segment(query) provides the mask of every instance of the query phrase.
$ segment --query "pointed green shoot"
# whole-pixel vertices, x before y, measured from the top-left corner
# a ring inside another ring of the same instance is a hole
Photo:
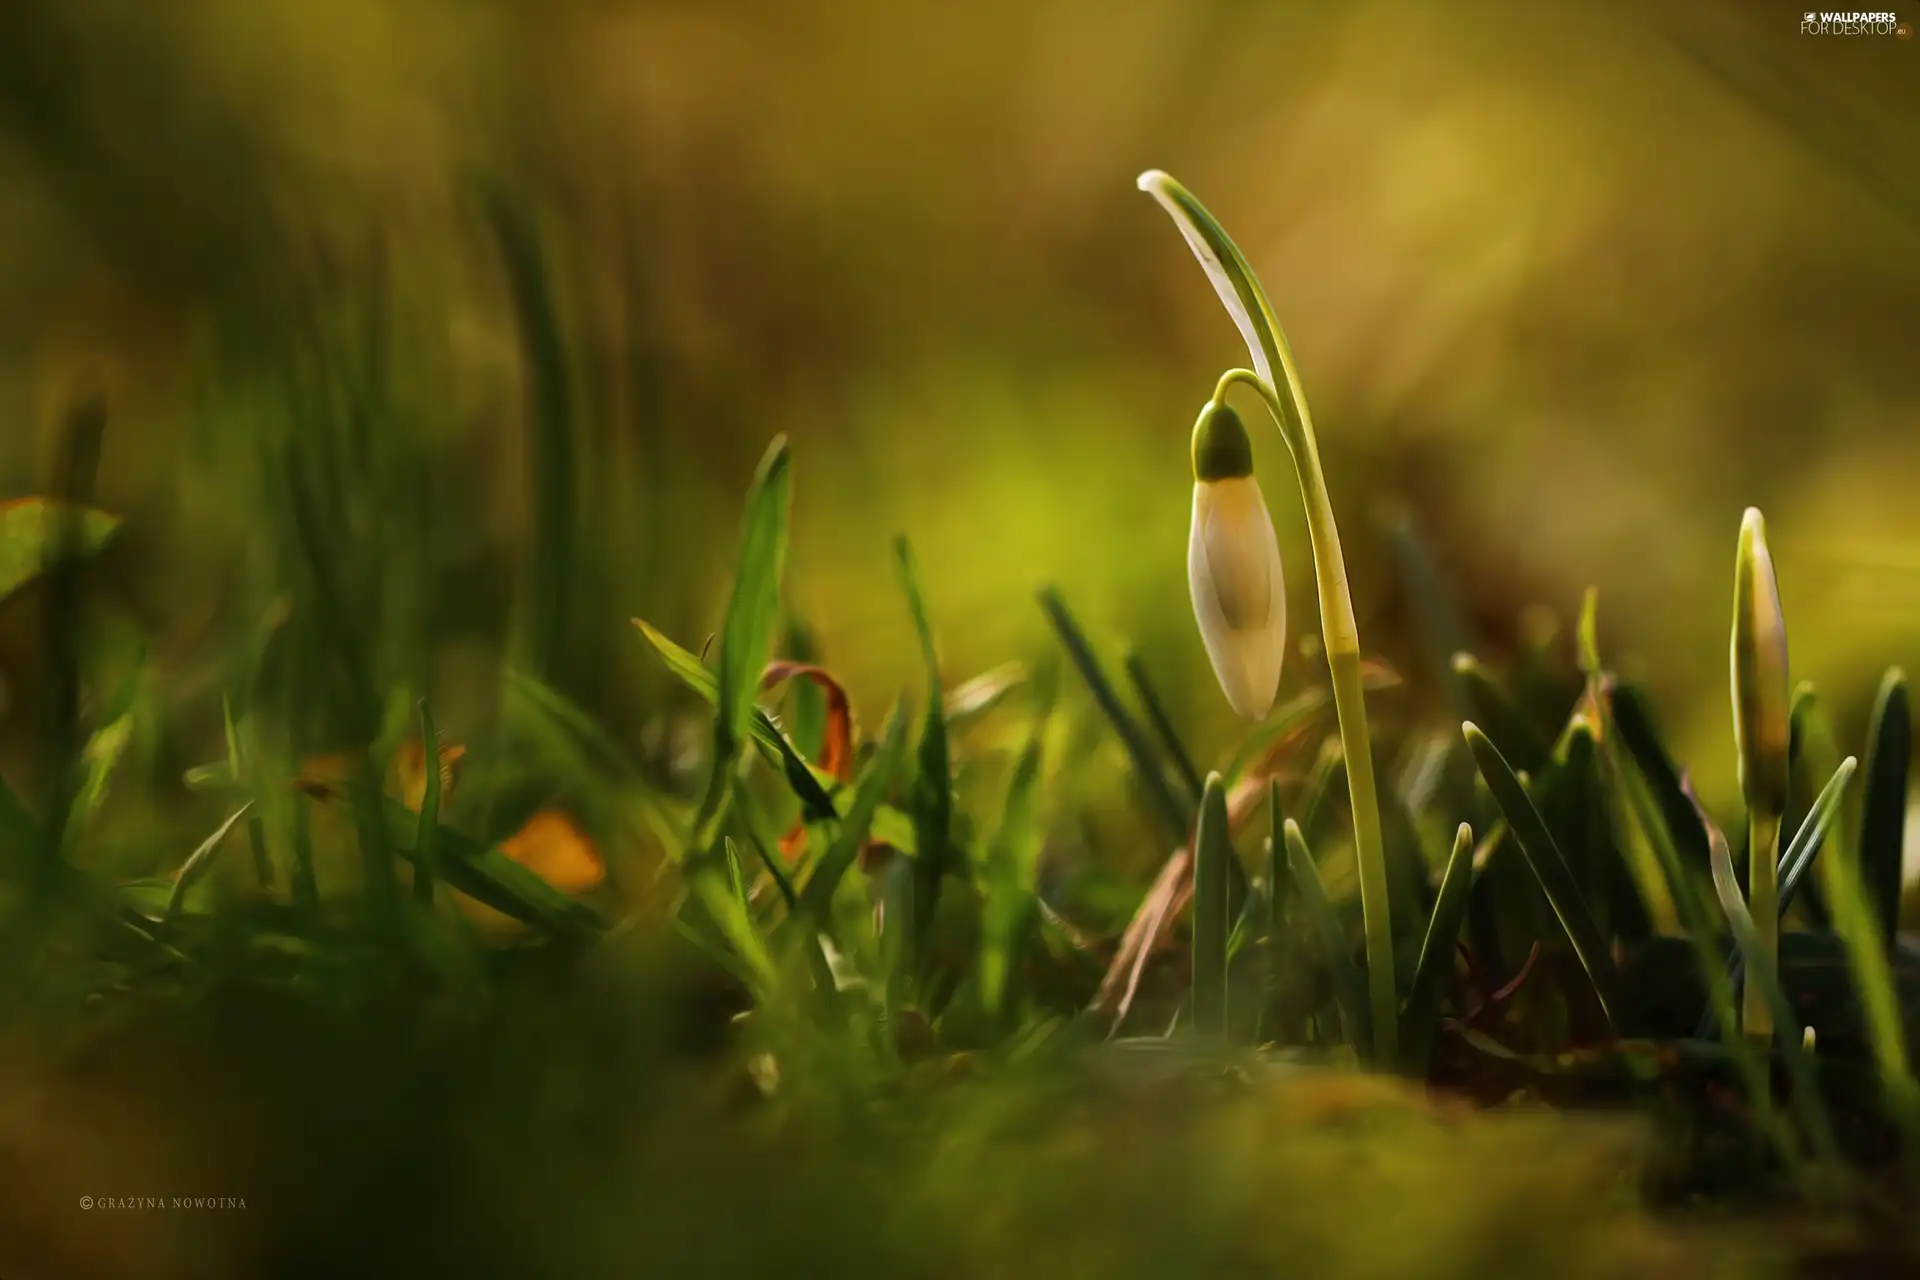
[[[1618,975],[1612,956],[1566,863],[1537,808],[1497,747],[1470,721],[1462,727],[1467,744],[1513,836],[1586,971],[1604,1013],[1612,1024]]]
[[[236,825],[252,810],[253,801],[246,801],[226,818],[188,858],[177,874],[164,909],[163,922],[174,920],[181,908],[187,894],[211,867],[213,857]]]
[[[1842,762],[1821,792],[1780,858],[1778,909],[1781,920],[1785,919],[1809,870],[1824,846],[1827,835],[1841,808],[1846,788],[1857,768],[1856,758],[1849,757]],[[1745,959],[1737,950],[1727,965],[1728,976],[1738,993],[1744,981]],[[1703,1017],[1697,1039],[1712,1039],[1716,1020],[1713,1010],[1709,1009]]]
[[[724,775],[733,768],[743,747],[777,623],[786,554],[791,501],[791,472],[786,438],[780,435],[773,440],[757,469],[748,500],[732,591],[719,640],[714,757],[715,782],[710,791],[724,792]]]
[[[1790,799],[1791,693],[1784,619],[1761,512],[1749,507],[1743,518],[1737,554],[1730,662],[1734,732],[1738,753],[1740,782],[1747,802],[1749,823],[1748,900],[1760,946],[1777,968],[1779,925],[1777,863],[1780,828]],[[1756,984],[1747,984],[1743,1019],[1748,1034],[1763,1041],[1770,1037],[1771,1006]]]
[[[1230,922],[1228,903],[1228,863],[1235,858],[1229,835],[1225,786],[1221,774],[1213,773],[1206,778],[1194,839],[1193,946],[1190,1007],[1195,1031],[1204,1036],[1224,1036],[1227,1018],[1227,947]]]
[[[1836,1164],[1839,1156],[1831,1125],[1820,1099],[1818,1074],[1804,1044],[1791,1006],[1781,984],[1775,957],[1765,948],[1741,892],[1728,843],[1695,799],[1696,813],[1707,835],[1715,889],[1738,948],[1749,967],[1748,991],[1758,990],[1770,1009],[1769,1032],[1774,1025],[1786,1032],[1777,1038],[1777,1050],[1786,1063],[1793,1082],[1792,1106],[1802,1129],[1823,1161]]]
[[[980,987],[983,1006],[989,1015],[998,1015],[1003,1008],[1011,974],[1016,971],[1038,912],[1037,881],[1044,836],[1041,814],[1041,787],[1045,765],[1044,748],[1050,721],[1044,711],[1034,723],[1009,779],[998,828],[988,852],[983,879],[982,940],[980,958]]]
[[[1342,924],[1329,899],[1298,823],[1289,817],[1283,824],[1283,837],[1289,870],[1298,898],[1321,947],[1348,1042],[1363,1060],[1369,1060],[1371,1042],[1366,984],[1352,956]]]
[[[1147,733],[1128,710],[1094,654],[1085,634],[1059,592],[1051,586],[1041,589],[1038,598],[1072,663],[1081,675],[1126,752],[1136,778],[1152,810],[1172,842],[1184,842],[1191,833],[1193,806],[1182,803],[1170,786],[1162,764]]]
[[[915,828],[918,857],[913,869],[918,881],[914,897],[915,937],[924,937],[934,917],[943,878],[954,869],[952,851],[953,795],[948,731],[945,716],[945,697],[932,629],[913,552],[906,536],[897,536],[894,545],[897,570],[920,648],[928,687],[911,794],[911,809]]]
[[[1896,667],[1887,672],[1878,690],[1871,720],[1866,761],[1866,789],[1861,815],[1859,870],[1883,941],[1890,947],[1897,937],[1904,866],[1904,844],[1913,730],[1911,704],[1904,673]]]
[[[438,835],[442,793],[442,770],[440,758],[440,742],[435,722],[426,700],[422,698],[418,706],[425,777],[418,832],[416,837],[413,877],[414,898],[420,903],[431,905],[433,898],[433,884],[438,875],[439,863]]]
[[[1173,723],[1172,717],[1139,654],[1129,651],[1124,658],[1124,667],[1135,694],[1146,713],[1149,722],[1194,804],[1198,804],[1204,791],[1204,778]]]
[[[838,885],[865,845],[875,815],[905,757],[908,719],[904,703],[896,703],[882,728],[880,749],[867,763],[856,782],[853,799],[833,839],[800,892],[799,912],[793,917],[794,928],[809,938],[827,926]]]
[[[1459,939],[1466,916],[1474,876],[1472,858],[1474,843],[1471,827],[1463,822],[1458,828],[1430,920],[1402,1019],[1402,1072],[1420,1079],[1427,1074],[1442,1003],[1454,968]]]

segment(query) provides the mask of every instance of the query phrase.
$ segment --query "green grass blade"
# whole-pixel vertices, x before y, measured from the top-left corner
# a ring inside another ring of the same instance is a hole
[[[789,787],[802,803],[809,821],[832,820],[839,814],[829,790],[770,716],[756,707],[749,721],[749,734],[764,757],[779,768]],[[631,620],[674,675],[708,703],[718,706],[719,694],[717,678],[690,650],[684,649],[642,619]]]
[[[1813,685],[1804,681],[1795,689],[1790,716],[1790,751],[1793,803],[1784,830],[1799,830],[1817,800],[1816,786],[1831,778],[1840,763],[1839,754]],[[1819,874],[1804,886],[1800,899],[1801,909],[1814,928],[1832,930],[1822,889],[1828,860],[1822,860]],[[1846,836],[1845,805],[1834,812],[1825,829],[1827,834],[1824,842],[1849,846]]]
[[[1778,884],[1778,909],[1783,921],[1806,881],[1806,874],[1823,848],[1830,826],[1841,809],[1846,787],[1856,769],[1857,761],[1849,756],[1838,768],[1821,792],[1780,858]],[[1736,996],[1742,993],[1745,971],[1745,958],[1737,950],[1726,968]],[[1717,1019],[1710,1008],[1703,1018],[1696,1038],[1709,1039],[1715,1037]]]
[[[830,845],[815,864],[814,870],[801,890],[796,927],[809,935],[825,928],[831,917],[831,905],[840,882],[866,842],[875,814],[903,762],[907,737],[907,718],[903,704],[895,704],[882,730],[880,750],[866,764],[855,784],[854,797]]]
[[[1073,664],[1080,673],[1127,754],[1135,776],[1156,818],[1160,821],[1168,840],[1183,844],[1191,832],[1194,818],[1193,806],[1181,802],[1168,783],[1164,769],[1148,735],[1128,711],[1097,660],[1084,633],[1057,590],[1051,587],[1041,589],[1038,598]]]
[[[778,619],[788,537],[791,503],[791,472],[787,442],[782,435],[774,439],[759,464],[748,499],[732,591],[719,638],[714,746],[715,787],[725,790],[725,779],[743,750]]]
[[[163,922],[170,921],[176,917],[189,891],[209,870],[215,855],[233,829],[253,808],[253,801],[246,801],[230,814],[188,858],[177,873],[164,910]]]
[[[440,741],[436,725],[427,702],[423,698],[418,705],[418,710],[425,776],[424,789],[414,850],[413,890],[415,899],[423,904],[432,904],[434,880],[438,877],[439,857],[438,849],[439,819],[442,795],[442,769],[439,750]]]
[[[1159,694],[1142,659],[1136,652],[1129,651],[1124,657],[1124,667],[1139,703],[1145,710],[1150,724],[1187,792],[1191,803],[1199,805],[1205,790],[1204,779],[1176,729],[1169,711]]]
[[[1463,823],[1458,827],[1402,1016],[1401,1067],[1406,1074],[1417,1077],[1426,1076],[1439,1023],[1441,1005],[1454,970],[1459,939],[1466,916],[1474,876],[1472,862],[1474,843],[1470,825]]]
[[[733,812],[743,836],[755,852],[776,888],[790,917],[798,906],[798,895],[775,847],[776,843],[764,830],[749,796],[737,793],[733,807]],[[736,790],[742,786],[736,779]]]
[[[1610,952],[1567,865],[1535,805],[1496,746],[1471,722],[1463,725],[1463,733],[1481,773],[1488,784],[1516,842],[1573,945],[1610,1025],[1613,1021],[1614,997],[1619,977]]]
[[[1707,870],[1709,862],[1708,850],[1682,786],[1679,773],[1663,743],[1646,696],[1636,685],[1623,681],[1616,685],[1612,697],[1613,723],[1634,764],[1644,778],[1656,804],[1658,818],[1665,827],[1673,849],[1689,872]]]
[[[1866,758],[1866,778],[1859,847],[1860,874],[1882,940],[1890,947],[1897,937],[1904,864],[1904,842],[1913,730],[1911,703],[1904,673],[1897,668],[1887,671],[1879,689],[1873,709]]]
[[[1230,921],[1228,903],[1228,863],[1236,858],[1229,837],[1225,786],[1220,774],[1214,773],[1206,779],[1194,836],[1193,944],[1190,1008],[1195,1032],[1210,1037],[1225,1035],[1227,1021],[1227,946]]]
[[[918,855],[915,863],[914,938],[925,939],[934,919],[944,877],[960,869],[953,854],[953,780],[948,731],[945,719],[945,695],[932,628],[911,544],[903,535],[894,541],[896,566],[920,649],[928,689],[916,757],[910,807],[914,822]],[[919,955],[907,957],[917,967]]]
[[[693,861],[689,885],[717,931],[725,939],[761,1000],[770,997],[777,985],[777,972],[747,905],[738,859],[729,839],[720,834],[714,845]],[[735,793],[729,788],[717,811],[718,821],[724,823]]]
[[[1041,790],[1048,719],[1044,712],[1037,720],[1017,760],[1009,780],[998,827],[986,859],[979,985],[986,1013],[997,1016],[1003,1008],[1011,975],[1017,971],[1037,910],[1038,870],[1044,835],[1041,819]]]
[[[1803,1047],[1800,1025],[1781,984],[1772,955],[1763,944],[1745,902],[1727,842],[1702,809],[1693,801],[1709,845],[1714,887],[1738,947],[1749,970],[1748,979],[1768,1002],[1774,1025],[1781,1033],[1774,1038],[1778,1053],[1786,1063],[1793,1082],[1792,1105],[1800,1126],[1823,1161],[1838,1162],[1838,1152],[1830,1121],[1820,1100],[1819,1083],[1813,1062]]]
[[[1534,728],[1508,694],[1477,659],[1469,653],[1460,653],[1453,656],[1453,669],[1473,713],[1466,719],[1485,726],[1489,737],[1501,746],[1502,753],[1516,769],[1538,776],[1550,760],[1551,745]]]
[[[440,876],[448,886],[522,922],[559,936],[582,937],[598,934],[606,925],[599,912],[553,888],[548,882],[498,849],[442,823],[435,832]],[[380,797],[387,838],[395,853],[418,865],[419,816],[391,797]]]
[[[1297,821],[1286,819],[1283,825],[1283,838],[1291,877],[1298,899],[1317,937],[1331,978],[1334,995],[1348,1041],[1363,1061],[1371,1054],[1371,1038],[1369,1022],[1368,987],[1349,947],[1345,931],[1326,894],[1317,869]]]
[[[1826,844],[1827,835],[1842,813],[1845,791],[1856,770],[1857,762],[1854,757],[1848,757],[1840,763],[1791,839],[1782,857],[1779,884],[1779,903],[1783,917],[1792,904],[1817,856]]]
[[[577,565],[581,561],[577,526],[581,507],[572,374],[567,357],[567,342],[552,287],[551,275],[533,220],[496,185],[485,189],[485,208],[501,257],[527,376],[528,465],[532,483],[533,526],[527,571],[527,667],[544,680],[553,681],[563,667],[569,626],[573,623]]]
[[[1409,593],[1427,651],[1434,656],[1434,669],[1462,721],[1472,717],[1472,709],[1454,663],[1456,655],[1469,651],[1471,642],[1466,623],[1453,592],[1443,578],[1429,548],[1405,510],[1390,511],[1383,524],[1400,569],[1400,576]]]

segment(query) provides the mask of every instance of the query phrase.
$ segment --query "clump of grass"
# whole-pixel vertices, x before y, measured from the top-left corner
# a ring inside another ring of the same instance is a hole
[[[1200,750],[1136,652],[1120,681],[1059,588],[1038,595],[1059,650],[977,674],[942,665],[939,599],[903,536],[893,544],[898,641],[918,655],[916,684],[882,708],[855,705],[785,593],[796,452],[777,436],[753,473],[712,645],[640,621],[625,637],[702,710],[696,767],[663,777],[567,676],[583,595],[570,587],[575,459],[559,317],[524,225],[500,222],[537,383],[536,574],[554,573],[500,682],[499,723],[447,740],[415,645],[382,629],[380,558],[421,531],[369,494],[406,492],[418,455],[311,400],[262,451],[283,518],[260,535],[284,579],[232,660],[212,755],[176,788],[217,807],[154,876],[126,877],[98,854],[95,830],[137,713],[132,697],[80,698],[80,674],[58,689],[45,796],[0,787],[7,1012],[59,1010],[117,1051],[172,1025],[256,1055],[220,1061],[287,1135],[370,1133],[394,1203],[441,1179],[498,1217],[429,1205],[397,1213],[421,1257],[464,1228],[478,1268],[493,1250],[536,1271],[575,1250],[729,1274],[786,1265],[1121,1275],[1287,1262],[1329,1275],[1532,1273],[1548,1258],[1573,1274],[1613,1275],[1747,1258],[1745,1238],[1695,1235],[1638,1214],[1646,1199],[1783,1197],[1885,1217],[1920,1138],[1907,1032],[1920,972],[1895,930],[1912,730],[1904,677],[1889,673],[1859,756],[1844,756],[1809,687],[1787,698],[1786,627],[1756,514],[1742,526],[1731,676],[1745,814],[1703,811],[1643,689],[1608,667],[1590,592],[1569,654],[1543,648],[1510,667],[1473,635],[1409,520],[1390,529],[1447,712],[1367,719],[1404,682],[1362,652],[1299,381],[1264,294],[1219,225],[1164,175],[1151,184],[1192,236],[1258,366],[1220,381],[1257,389],[1292,447],[1314,539],[1327,663],[1240,740]],[[1063,786],[1083,729],[1111,736],[1131,776],[1137,818],[1170,851],[1156,880],[1132,896],[1083,892]],[[117,535],[79,489],[0,508],[0,607],[35,577],[61,589],[52,617],[76,628],[86,584],[75,565]],[[1342,1219],[1396,1204],[1421,1206],[1419,1232],[1388,1238]],[[356,363],[350,404],[380,403],[380,382]],[[540,1227],[516,1239],[505,1205],[523,1202]],[[1855,779],[1865,790],[1857,834],[1842,819]],[[1059,662],[1076,672],[1092,714],[1060,686]],[[1638,1181],[1624,1209],[1605,1200],[1623,1173]],[[1746,830],[1747,884],[1724,830]],[[1214,457],[1208,482],[1246,478]]]

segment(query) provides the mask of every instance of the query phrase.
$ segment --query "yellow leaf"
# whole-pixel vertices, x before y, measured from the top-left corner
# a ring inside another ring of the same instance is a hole
[[[552,810],[542,810],[534,815],[521,829],[501,844],[501,851],[562,892],[572,894],[584,893],[601,883],[605,875],[605,863],[594,843],[568,815]]]

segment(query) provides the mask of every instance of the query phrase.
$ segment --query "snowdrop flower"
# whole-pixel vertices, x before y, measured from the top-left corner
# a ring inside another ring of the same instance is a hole
[[[1241,419],[1231,407],[1214,401],[1204,408],[1194,430],[1192,445],[1194,488],[1188,562],[1191,603],[1215,674],[1230,705],[1241,716],[1258,721],[1268,714],[1276,697],[1285,643],[1285,591],[1276,535],[1259,483],[1253,474],[1250,440]]]

